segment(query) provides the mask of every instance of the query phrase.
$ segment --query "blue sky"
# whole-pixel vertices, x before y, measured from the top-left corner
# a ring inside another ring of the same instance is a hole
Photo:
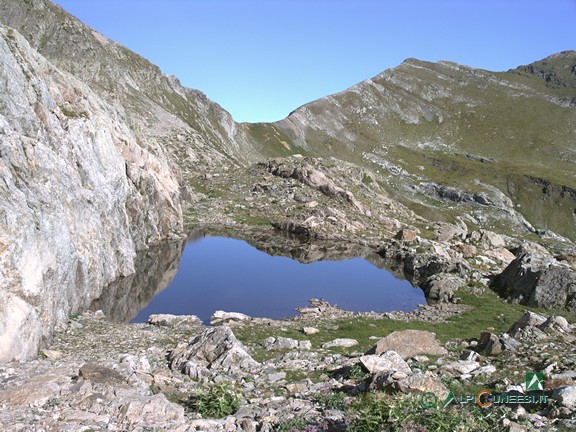
[[[285,117],[295,108],[323,96],[341,91],[398,64],[410,57],[431,61],[448,60],[488,70],[502,71],[543,58],[556,52],[576,48],[576,0],[308,0],[100,0],[94,1],[52,0],[93,28],[133,50],[160,66],[165,73],[176,75],[184,85],[201,90],[229,111],[237,121],[274,121]]]

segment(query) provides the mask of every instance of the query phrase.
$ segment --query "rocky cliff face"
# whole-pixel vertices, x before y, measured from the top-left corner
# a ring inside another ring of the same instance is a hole
[[[136,252],[182,231],[182,208],[201,178],[208,172],[222,172],[256,157],[249,144],[240,147],[233,139],[236,126],[230,115],[200,92],[182,87],[176,78],[164,75],[158,68],[133,52],[97,33],[47,0],[8,0],[0,3],[0,23],[2,27],[0,68],[0,167],[4,181],[0,186],[0,262],[2,278],[0,289],[0,360],[32,357],[56,324],[71,314],[87,307],[112,280],[133,274]]]
[[[36,52],[15,30],[2,26],[0,30],[0,134],[0,269],[2,283],[0,289],[0,360],[34,357],[42,340],[49,337],[52,328],[70,314],[88,306],[91,299],[98,296],[103,286],[119,277],[133,273],[136,250],[182,230],[182,214],[179,181],[164,160],[142,146],[115,108],[101,99],[84,83],[57,68]]]

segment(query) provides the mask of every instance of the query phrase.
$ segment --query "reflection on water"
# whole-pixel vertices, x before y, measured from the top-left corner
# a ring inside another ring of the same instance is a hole
[[[368,250],[339,244],[308,244],[289,239],[263,237],[259,238],[251,237],[249,242],[258,245],[258,249],[241,240],[221,237],[199,237],[186,243],[177,273],[172,258],[161,257],[165,263],[170,262],[170,270],[162,272],[158,266],[159,275],[153,276],[154,268],[145,267],[147,274],[137,285],[149,281],[153,284],[148,291],[131,286],[131,295],[124,292],[125,287],[112,290],[113,300],[108,299],[101,308],[125,319],[132,316],[136,306],[145,304],[144,299],[151,293],[161,290],[161,286],[174,277],[168,287],[154,297],[150,303],[139,312],[132,322],[145,322],[151,313],[195,314],[207,323],[215,310],[242,312],[255,317],[283,318],[295,315],[294,308],[306,305],[310,298],[322,298],[347,310],[358,311],[373,311],[411,310],[426,302],[421,290],[413,287],[408,281],[398,279],[391,273],[376,267],[378,258]],[[133,295],[134,306],[126,306]],[[121,300],[122,306],[112,305],[117,299]],[[282,256],[273,256],[260,250],[273,254]]]
[[[90,309],[95,310],[101,309],[110,320],[122,322],[131,320],[144,307],[153,299],[156,294],[166,288],[176,275],[181,256],[186,242],[167,242],[137,254],[135,265],[136,273],[116,280],[105,288],[100,297],[92,302]]]

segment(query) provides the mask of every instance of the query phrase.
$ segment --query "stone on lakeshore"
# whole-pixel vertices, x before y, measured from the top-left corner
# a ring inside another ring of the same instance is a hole
[[[189,329],[203,325],[202,324],[202,320],[198,317],[194,315],[183,315],[161,314],[154,314],[149,316],[148,321],[149,324],[164,327],[179,329]]]
[[[234,312],[226,312],[221,310],[217,310],[212,316],[210,322],[211,326],[217,326],[226,325],[230,326],[239,325],[251,321],[252,317],[249,316],[242,313]]]
[[[354,346],[358,344],[358,341],[354,339],[345,338],[341,338],[339,339],[335,339],[331,341],[327,342],[322,345],[322,349],[323,348],[344,347],[346,347],[345,348]]]
[[[569,267],[561,264],[553,258],[523,251],[519,256],[510,263],[503,272],[496,276],[491,287],[502,296],[528,306],[552,309],[566,309],[571,312],[576,312],[576,272]]]
[[[416,330],[405,330],[401,331],[396,331],[391,333],[387,336],[379,340],[374,349],[374,354],[380,354],[389,350],[395,351],[404,359],[410,358],[420,354],[433,355],[445,355],[449,352],[443,347],[442,347],[436,337],[435,333],[426,331]]]

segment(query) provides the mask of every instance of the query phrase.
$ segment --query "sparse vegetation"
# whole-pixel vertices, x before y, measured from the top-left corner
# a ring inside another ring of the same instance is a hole
[[[235,413],[239,409],[240,397],[231,384],[227,382],[223,382],[210,385],[210,386],[204,389],[201,389],[182,402],[186,409],[196,412],[207,418],[222,418]]]

